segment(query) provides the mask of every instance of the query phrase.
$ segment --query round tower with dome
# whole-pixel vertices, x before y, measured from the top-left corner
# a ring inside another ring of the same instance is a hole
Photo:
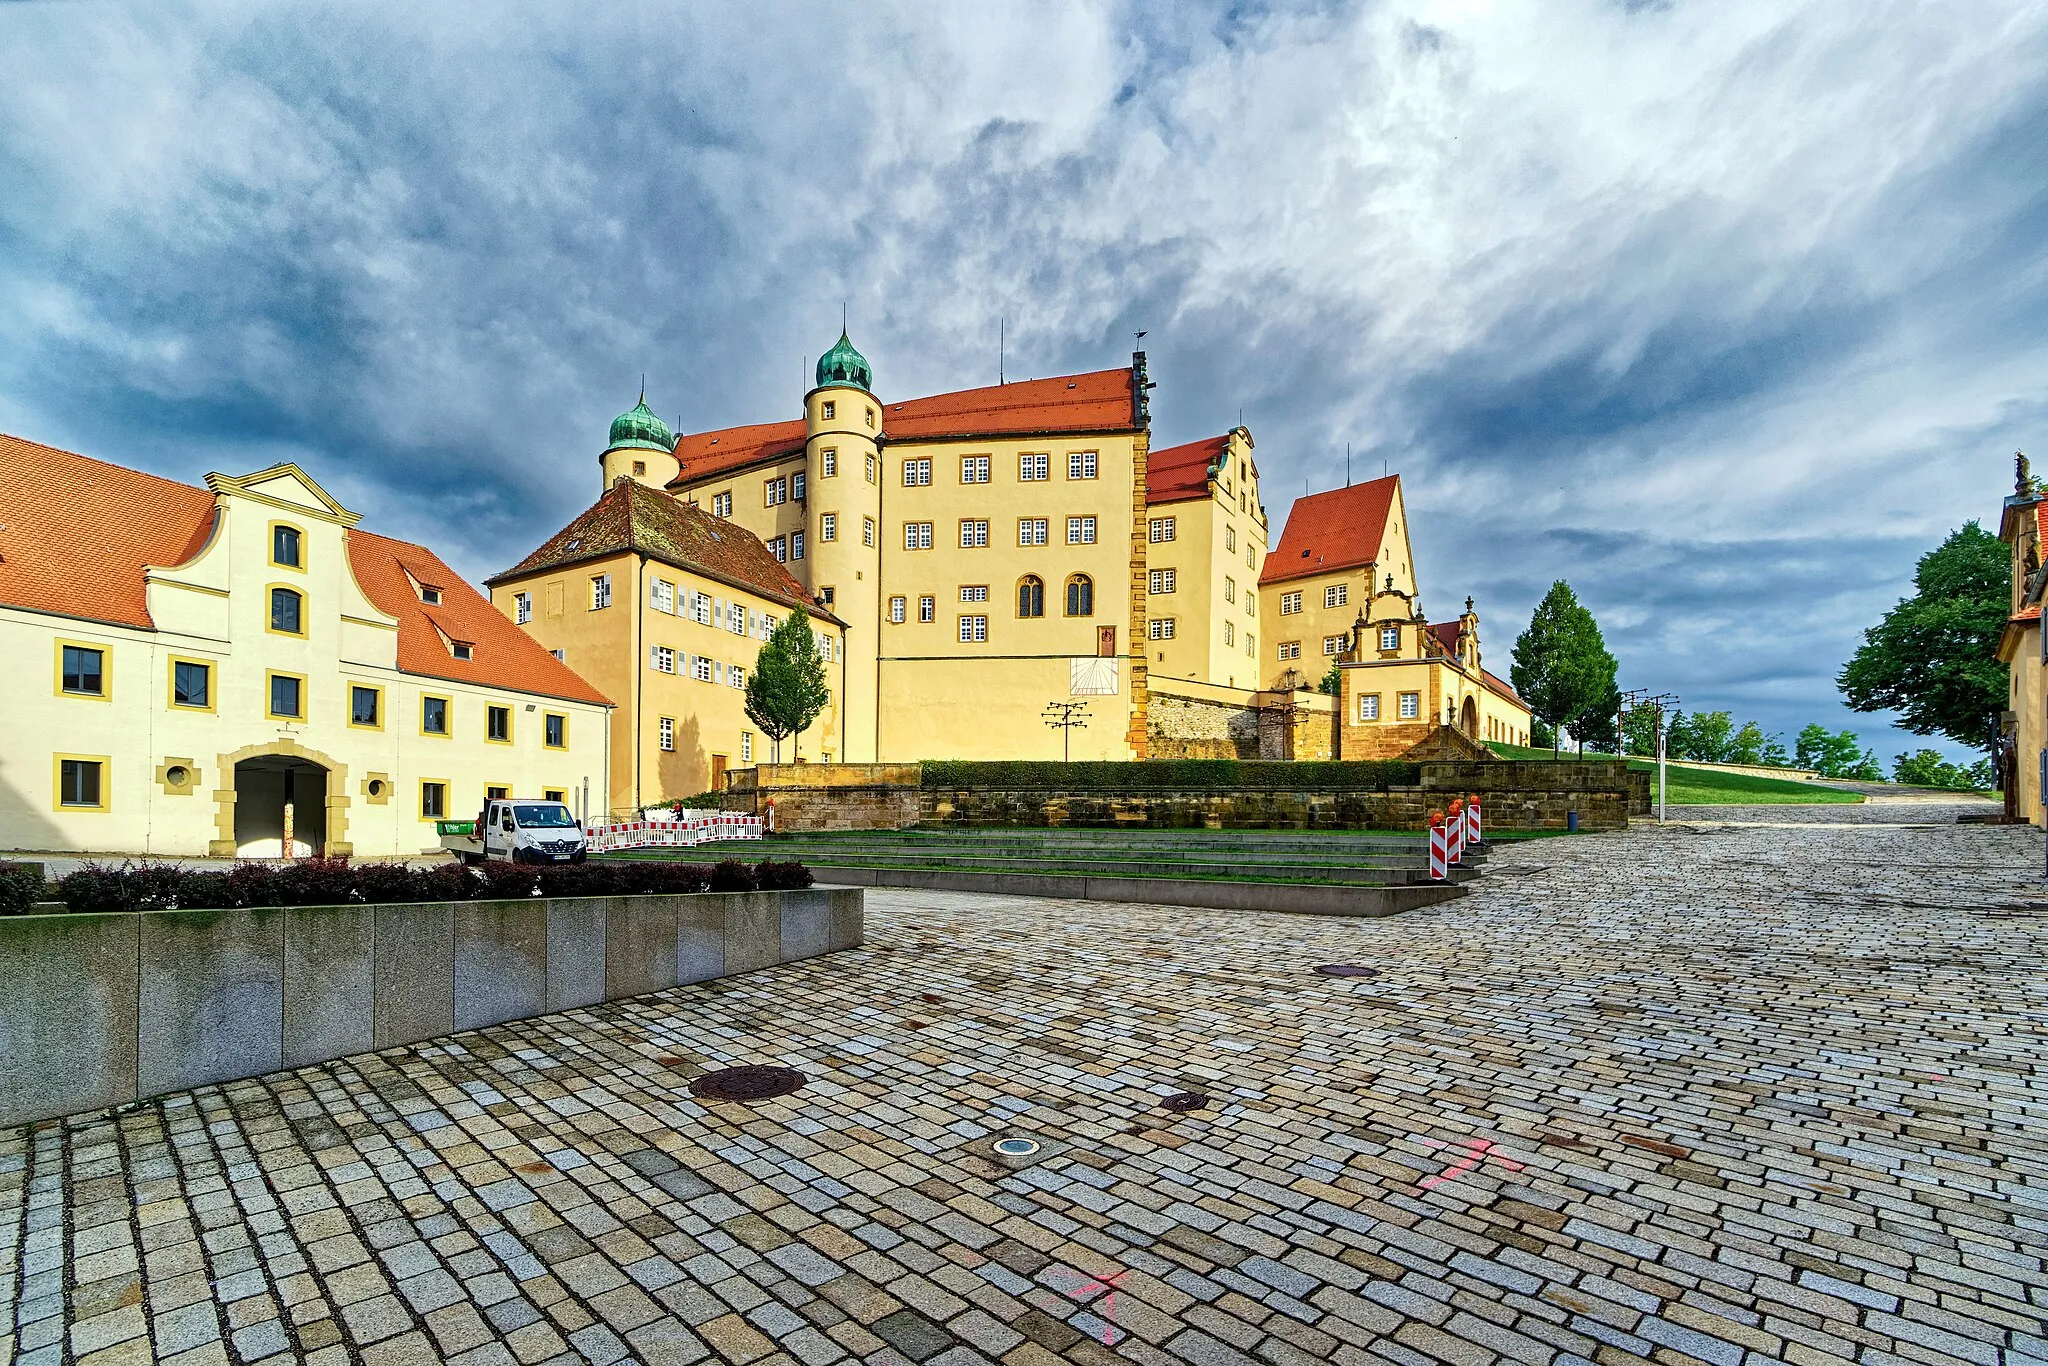
[[[872,390],[872,368],[843,330],[840,338],[817,362],[814,387],[804,398],[808,484],[806,517],[811,529],[812,552],[807,562],[790,566],[815,597],[849,625],[844,640],[847,674],[870,680],[876,675],[882,577],[883,406]],[[874,735],[876,698],[873,687],[849,687],[844,691],[848,734]]]
[[[675,452],[676,439],[672,431],[646,404],[644,386],[634,407],[614,419],[610,426],[608,445],[600,457],[603,481],[600,493],[611,488],[618,478],[630,478],[657,489],[664,489],[678,475],[680,468]]]

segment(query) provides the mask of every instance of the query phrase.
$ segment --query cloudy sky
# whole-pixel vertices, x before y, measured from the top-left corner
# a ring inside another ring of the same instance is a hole
[[[0,429],[184,480],[296,458],[378,530],[428,542],[474,579],[510,564],[594,497],[605,426],[637,393],[689,429],[794,416],[814,357],[837,336],[841,304],[887,398],[993,382],[1002,316],[1013,377],[1126,364],[1134,330],[1148,329],[1160,444],[1251,426],[1276,531],[1292,495],[1382,466],[1404,474],[1432,614],[1476,594],[1496,668],[1549,581],[1566,577],[1597,613],[1629,685],[1651,685],[1790,733],[1809,720],[1856,727],[1885,758],[1919,740],[1843,710],[1831,679],[1866,627],[1906,590],[1914,558],[1969,518],[1994,523],[2016,447],[2048,455],[2048,4],[1750,0],[978,5],[117,5],[0,2]]]

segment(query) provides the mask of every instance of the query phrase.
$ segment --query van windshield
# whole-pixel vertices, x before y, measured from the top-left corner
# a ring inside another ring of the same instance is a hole
[[[523,828],[575,828],[577,821],[565,805],[552,803],[516,804],[513,809],[517,824]]]

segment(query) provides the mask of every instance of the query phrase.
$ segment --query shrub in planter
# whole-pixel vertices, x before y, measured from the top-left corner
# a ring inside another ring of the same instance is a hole
[[[477,894],[481,899],[502,900],[529,898],[539,894],[538,877],[534,867],[503,860],[492,860],[479,866],[481,890]]]
[[[419,874],[403,863],[376,863],[357,866],[354,871],[360,901],[367,904],[387,904],[412,902],[419,899]]]
[[[759,890],[791,890],[807,888],[813,885],[815,880],[810,870],[800,862],[763,860],[754,869]]]
[[[271,883],[278,905],[293,906],[350,904],[361,901],[359,872],[344,859],[319,858],[294,861],[275,870]]]
[[[58,880],[58,895],[72,911],[80,913],[127,912],[174,908],[178,904],[176,894],[182,871],[174,865],[129,860],[117,866],[91,862]]]
[[[27,913],[33,902],[42,898],[44,886],[40,869],[0,861],[0,915],[18,915]]]
[[[261,907],[278,905],[275,870],[267,864],[253,863],[239,863],[226,873],[229,900],[225,904],[234,907]]]
[[[709,890],[713,892],[750,892],[760,889],[754,868],[738,860],[723,860],[713,866],[710,873]]]

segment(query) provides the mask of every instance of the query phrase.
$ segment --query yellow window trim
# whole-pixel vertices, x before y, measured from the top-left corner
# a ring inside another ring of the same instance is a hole
[[[566,798],[568,789],[543,788],[543,800],[558,802],[566,805]]]
[[[496,704],[486,704],[484,711],[485,730],[484,743],[511,745],[515,742],[516,729],[516,720],[514,710],[509,704],[501,707]],[[505,739],[494,739],[490,734],[490,718],[492,710],[501,710],[505,712],[507,720]]]
[[[308,638],[308,596],[300,585],[278,582],[265,584],[263,615],[265,633],[301,640]],[[299,617],[301,629],[296,632],[279,630],[270,624],[274,618],[273,605],[273,594],[275,589],[286,589],[299,597]]]
[[[418,716],[419,732],[423,737],[441,739],[451,739],[453,728],[453,713],[452,698],[444,695],[422,693],[420,700],[420,706]],[[440,700],[444,705],[444,729],[440,731],[430,731],[424,725],[425,713],[425,703],[429,700]]]
[[[112,643],[59,638],[54,643],[54,672],[53,691],[56,696],[84,700],[111,702],[112,686]],[[64,664],[63,651],[66,646],[96,651],[101,655],[101,691],[97,693],[67,691],[63,685]]]
[[[51,798],[52,810],[58,812],[108,812],[110,808],[112,762],[110,756],[62,753],[53,755],[53,782]],[[90,762],[100,765],[100,802],[95,805],[66,804],[62,802],[62,768],[65,761]]]
[[[307,557],[308,539],[305,529],[296,523],[279,519],[270,521],[266,529],[266,561],[273,567],[285,569],[293,572],[306,573],[304,561]],[[275,557],[276,531],[280,526],[289,528],[298,534],[300,563],[296,565],[280,562]]]
[[[166,675],[166,706],[171,710],[215,713],[218,709],[218,672],[217,661],[203,658],[173,654],[167,656]],[[207,705],[202,707],[176,702],[176,668],[180,663],[202,666],[208,670],[207,696],[209,700]]]
[[[544,748],[563,750],[569,749],[569,716],[564,713],[543,713],[543,738]],[[560,744],[551,744],[546,741],[547,729],[547,722],[551,719],[557,719],[561,720],[562,740]]]
[[[385,730],[386,706],[385,687],[351,679],[347,681],[346,714],[348,728],[376,731]],[[377,723],[370,725],[358,724],[354,719],[354,692],[358,687],[372,691],[377,696]]]
[[[266,718],[270,719],[303,722],[309,719],[310,703],[307,675],[285,671],[266,671],[263,698]],[[299,693],[300,713],[295,715],[282,714],[271,710],[273,695],[272,680],[279,677],[296,679],[300,685]]]
[[[493,800],[507,801],[512,800],[516,789],[514,784],[508,781],[487,780],[484,786],[484,794],[481,800],[485,802]],[[493,788],[502,789],[503,795],[494,798],[491,794]]]
[[[418,797],[416,809],[419,813],[418,819],[422,821],[431,821],[449,819],[449,796],[452,786],[446,778],[421,778],[418,783]],[[441,789],[443,813],[437,816],[427,814],[425,808],[425,792],[429,786],[437,786]]]

